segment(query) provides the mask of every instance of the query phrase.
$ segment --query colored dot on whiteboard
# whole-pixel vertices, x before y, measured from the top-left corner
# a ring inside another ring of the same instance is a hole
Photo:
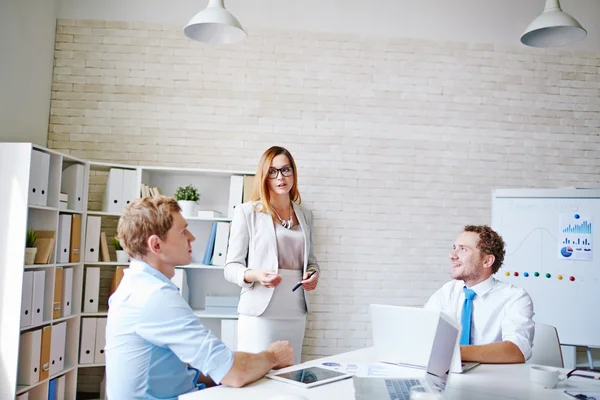
[[[510,272],[507,271],[505,274],[506,276],[510,276]]]
[[[562,275],[558,275],[557,278],[558,280],[562,280],[563,278],[563,276]]]
[[[546,278],[550,278],[551,276],[551,274],[550,273],[546,273],[545,277],[546,275]]]
[[[575,279],[574,275],[573,277],[572,275],[569,279],[572,281],[576,280]]]
[[[514,276],[519,276],[519,273],[518,272],[514,272]]]
[[[580,215],[579,214],[575,214],[574,217],[575,219],[579,219],[580,217]]]
[[[524,272],[523,276],[524,274],[524,277],[528,277],[529,275],[529,273],[528,272]]]
[[[536,277],[540,276],[539,275],[539,272],[535,272],[534,275]]]

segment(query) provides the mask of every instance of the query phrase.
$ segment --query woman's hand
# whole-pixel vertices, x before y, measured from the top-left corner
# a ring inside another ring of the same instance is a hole
[[[314,290],[317,286],[320,273],[318,271],[311,276],[313,277],[308,278],[308,277],[311,273],[315,271],[316,270],[310,270],[306,272],[305,271],[302,282],[302,286],[305,291],[309,291]]]
[[[273,288],[279,285],[282,279],[280,275],[274,272],[265,270],[246,270],[244,274],[244,280],[249,283],[254,282],[258,282],[264,286],[268,288]]]

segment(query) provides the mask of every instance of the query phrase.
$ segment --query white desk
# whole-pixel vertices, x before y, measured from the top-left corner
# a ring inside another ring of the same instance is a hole
[[[528,399],[563,400],[569,399],[563,394],[563,390],[584,391],[600,391],[600,382],[596,382],[586,379],[578,379],[576,383],[569,380],[559,383],[556,389],[544,389],[533,385],[529,380],[529,364],[515,364],[513,365],[481,365],[463,374],[451,374],[446,391],[446,399],[476,400],[487,399],[492,400],[501,399],[530,400]],[[352,379],[343,380],[309,389],[300,388],[284,383],[264,378],[243,388],[237,389],[221,386],[187,394],[178,398],[182,400],[208,399],[213,400],[237,400],[262,399],[266,400],[278,393],[290,393],[304,396],[308,399],[341,400],[350,400],[354,398]],[[371,364],[380,364],[375,362],[372,348],[364,349],[306,362],[302,366],[320,365],[323,361],[334,361],[342,363]],[[423,375],[424,371],[414,369],[397,367],[399,377],[418,377]],[[295,366],[287,369],[294,369],[299,367]]]

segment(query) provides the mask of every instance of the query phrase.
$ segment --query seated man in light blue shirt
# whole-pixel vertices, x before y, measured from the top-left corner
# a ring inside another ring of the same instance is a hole
[[[237,388],[263,377],[269,370],[292,365],[293,351],[288,342],[275,342],[264,352],[257,354],[232,352],[203,325],[180,295],[177,287],[169,280],[174,276],[175,266],[189,264],[191,260],[191,244],[195,239],[188,229],[177,202],[172,198],[161,196],[135,200],[126,209],[118,224],[118,237],[123,247],[133,259],[117,290],[110,298],[106,335],[106,366],[108,398],[112,400],[151,399],[175,399],[180,395],[208,385],[223,383]]]

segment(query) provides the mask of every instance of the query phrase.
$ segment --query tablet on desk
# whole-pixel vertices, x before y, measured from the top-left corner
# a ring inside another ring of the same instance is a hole
[[[332,382],[345,379],[352,377],[352,375],[317,367],[309,367],[292,371],[280,373],[271,373],[266,375],[266,377],[272,379],[292,384],[298,386],[308,388],[313,387]]]

